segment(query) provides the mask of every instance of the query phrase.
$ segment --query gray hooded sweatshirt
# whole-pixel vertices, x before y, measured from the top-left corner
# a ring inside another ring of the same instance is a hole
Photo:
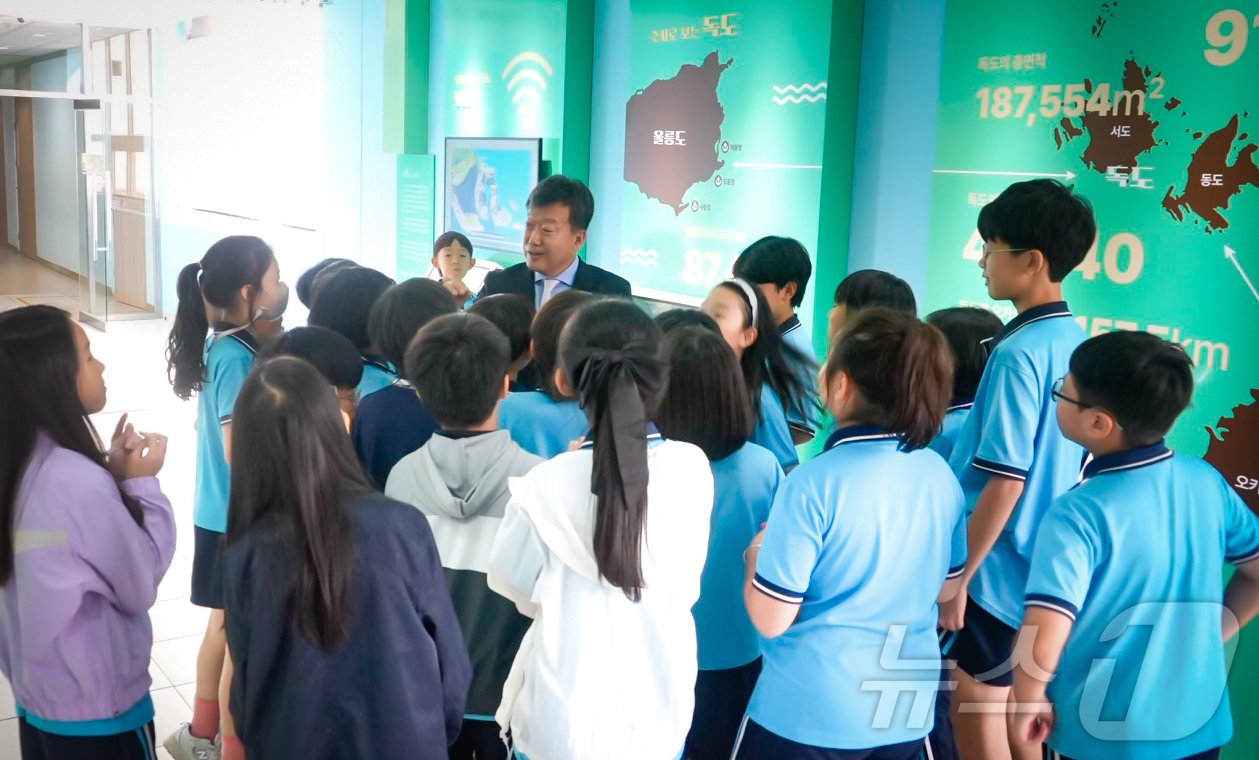
[[[524,475],[544,460],[527,452],[512,441],[509,432],[500,430],[486,433],[437,433],[422,447],[403,458],[390,473],[384,492],[390,497],[417,507],[429,520],[446,576],[449,590],[468,648],[474,673],[467,703],[467,718],[491,720],[501,701],[504,683],[522,639],[531,621],[518,612],[513,603],[489,589],[486,580],[490,551],[511,494],[507,480]]]

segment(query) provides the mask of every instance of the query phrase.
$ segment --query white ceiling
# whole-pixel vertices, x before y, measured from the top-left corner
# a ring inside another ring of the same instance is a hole
[[[0,16],[0,66],[10,65],[34,58],[44,57],[69,49],[77,49],[81,43],[80,25],[74,24],[62,24],[34,21],[19,21],[15,18]],[[132,30],[112,27],[89,27],[92,42],[99,41]]]

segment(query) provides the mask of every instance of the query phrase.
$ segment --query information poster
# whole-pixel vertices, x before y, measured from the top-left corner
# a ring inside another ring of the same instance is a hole
[[[396,278],[399,282],[414,277],[427,277],[432,268],[431,262],[433,255],[435,200],[435,158],[431,155],[402,154],[398,156],[396,197],[397,201],[397,246]]]
[[[1084,264],[1065,281],[1069,304],[1089,336],[1113,330],[1145,330],[1180,343],[1195,361],[1197,385],[1193,404],[1168,437],[1172,448],[1205,457],[1220,469],[1252,508],[1259,509],[1259,339],[1259,166],[1259,0],[1112,2],[1069,0],[1052,5],[976,0],[948,4],[933,202],[927,309],[963,304],[986,306],[1008,321],[1015,314],[1010,303],[989,303],[978,269],[982,242],[974,229],[979,209],[1012,181],[1048,176],[1072,184],[1095,205],[1099,238]]]
[[[728,275],[737,254],[751,242],[769,233],[797,237],[812,252],[816,250],[832,4],[823,0],[800,0],[785,14],[782,2],[747,0],[743,2],[631,0],[630,88],[625,101],[626,134],[619,269],[640,295],[696,304],[716,282]]]

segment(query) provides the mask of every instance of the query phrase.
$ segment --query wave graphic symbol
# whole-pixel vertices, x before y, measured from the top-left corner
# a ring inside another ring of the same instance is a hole
[[[819,93],[815,95],[802,95],[774,96],[773,100],[776,104],[781,106],[789,103],[794,104],[807,103],[815,103],[827,99],[826,93]]]
[[[638,265],[638,266],[659,268],[659,254],[655,249],[627,248],[621,251],[620,259],[622,263]]]
[[[806,92],[815,93],[821,90],[828,88],[828,82],[819,82],[815,83],[790,84],[783,86],[774,85],[773,88],[776,93],[783,95],[790,93],[798,94]]]
[[[504,82],[519,115],[524,122],[531,124],[536,120],[542,101],[542,91],[546,89],[549,78],[553,76],[553,68],[547,59],[535,51],[525,51],[514,57],[502,71],[501,78]]]

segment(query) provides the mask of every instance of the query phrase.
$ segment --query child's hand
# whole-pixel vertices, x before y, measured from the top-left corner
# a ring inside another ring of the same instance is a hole
[[[116,480],[125,479],[125,464],[127,452],[141,445],[143,439],[127,421],[129,416],[124,413],[117,423],[110,441],[110,447],[106,455],[106,465]]]
[[[569,443],[568,451],[571,452],[579,450],[586,442],[586,438],[582,437],[573,441]]]
[[[939,605],[939,627],[949,631],[957,631],[963,629],[968,596],[968,589],[964,586],[959,588],[953,597]]]
[[[154,476],[159,473],[163,466],[167,448],[167,441],[166,436],[153,433],[143,434],[141,443],[130,449],[126,450],[122,457],[123,480],[129,479]]]
[[[440,282],[451,294],[457,306],[462,307],[463,305],[472,294],[470,290],[461,279],[449,278],[444,277]]]
[[[1009,730],[1012,741],[1019,744],[1034,745],[1042,744],[1052,733],[1055,723],[1055,715],[1053,705],[1044,694],[1034,698],[1016,702],[1012,693],[1009,704],[1010,710],[1008,717]]]

